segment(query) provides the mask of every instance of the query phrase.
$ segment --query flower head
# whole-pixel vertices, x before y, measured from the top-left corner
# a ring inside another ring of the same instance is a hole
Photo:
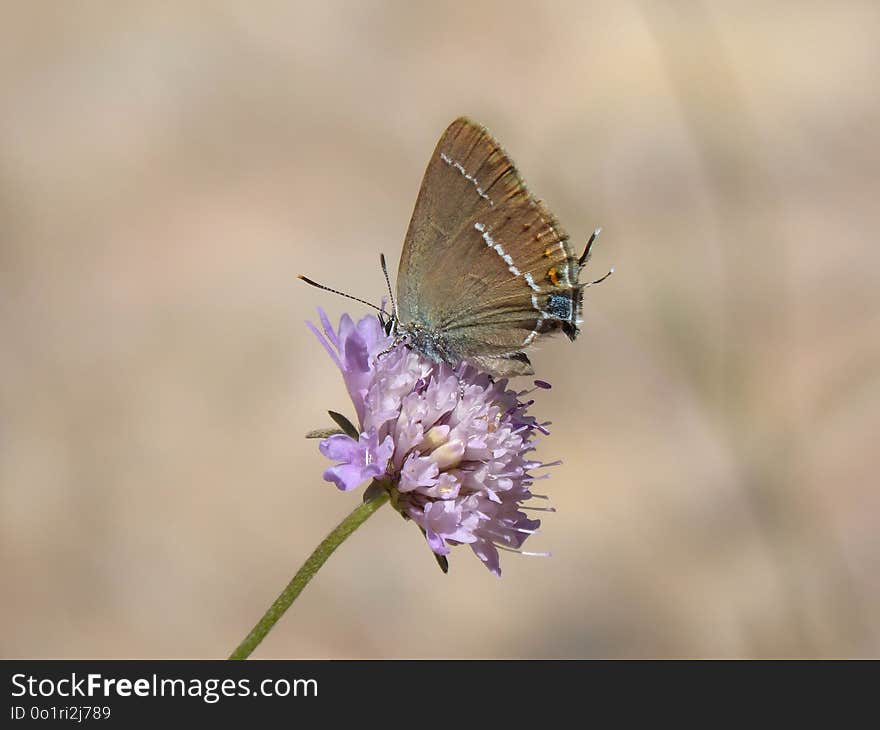
[[[519,551],[526,538],[537,530],[541,521],[529,518],[519,507],[534,496],[529,490],[534,478],[528,471],[545,465],[526,457],[534,448],[534,432],[548,433],[545,428],[525,412],[532,401],[520,402],[521,394],[508,389],[506,380],[495,381],[466,364],[455,367],[432,361],[401,344],[395,348],[376,317],[368,316],[356,323],[344,314],[336,331],[322,310],[323,333],[309,324],[341,372],[357,414],[359,438],[337,433],[322,441],[319,450],[336,464],[326,469],[323,478],[346,492],[373,478],[385,484],[398,511],[421,526],[430,547],[438,555],[448,555],[451,546],[466,543],[493,574],[500,575],[498,548]],[[550,387],[542,381],[535,381],[538,388]]]

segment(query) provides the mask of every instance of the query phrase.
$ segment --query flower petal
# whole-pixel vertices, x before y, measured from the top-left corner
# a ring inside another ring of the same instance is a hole
[[[429,545],[435,554],[442,555],[446,555],[451,551],[446,542],[441,536],[429,529],[425,529],[425,536]]]

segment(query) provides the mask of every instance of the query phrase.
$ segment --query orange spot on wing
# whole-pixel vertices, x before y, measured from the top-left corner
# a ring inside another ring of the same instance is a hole
[[[559,286],[559,279],[557,274],[557,270],[554,266],[547,271],[547,276],[551,282],[555,286]]]

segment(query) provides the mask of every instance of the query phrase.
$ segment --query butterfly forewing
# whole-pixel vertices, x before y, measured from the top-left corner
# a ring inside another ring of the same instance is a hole
[[[418,326],[442,340],[444,360],[466,359],[497,375],[530,372],[528,360],[521,352],[541,334],[562,328],[573,340],[578,331],[581,293],[578,261],[569,248],[565,234],[543,204],[531,197],[509,158],[487,131],[465,118],[452,123],[441,138],[427,168],[404,245],[398,272],[398,304],[402,328]]]
[[[458,235],[463,225],[471,215],[484,213],[497,205],[511,189],[515,189],[519,181],[508,159],[484,130],[462,117],[452,123],[442,135],[430,160],[422,182],[400,259],[397,287],[402,319],[419,315],[425,280],[459,243]]]

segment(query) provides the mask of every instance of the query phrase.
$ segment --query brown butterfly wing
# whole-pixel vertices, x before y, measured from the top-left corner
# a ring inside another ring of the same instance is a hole
[[[578,284],[579,263],[567,244],[567,237],[546,207],[530,195],[514,165],[495,140],[481,127],[462,117],[451,124],[441,138],[426,170],[402,253],[398,276],[398,304],[402,325],[417,325],[442,337],[446,361],[468,360],[497,376],[532,372],[524,351],[539,335],[562,328],[574,340],[580,315],[581,288]]]

